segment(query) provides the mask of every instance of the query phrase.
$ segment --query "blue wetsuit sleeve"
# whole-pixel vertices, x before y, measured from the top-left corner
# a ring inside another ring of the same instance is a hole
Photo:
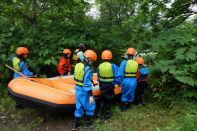
[[[33,73],[30,71],[29,71],[27,63],[23,61],[22,60],[19,64],[20,69],[21,73],[27,76],[33,76]]]
[[[120,84],[121,84],[121,76],[120,75],[118,66],[114,64],[112,64],[112,68],[114,77],[113,85]]]
[[[85,91],[89,91],[92,90],[92,81],[93,73],[92,69],[88,66],[85,66],[85,68],[84,73],[85,71],[84,78],[84,86],[83,87]]]
[[[121,83],[122,83],[124,76],[125,68],[126,64],[126,60],[123,60],[120,65],[119,70],[120,75],[121,79]]]

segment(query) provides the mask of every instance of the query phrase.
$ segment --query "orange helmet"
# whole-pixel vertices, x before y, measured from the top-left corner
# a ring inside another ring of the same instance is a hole
[[[25,55],[29,53],[29,52],[28,48],[24,47],[18,47],[16,51],[16,54],[19,55]]]
[[[63,54],[71,54],[71,50],[69,49],[64,49],[63,52]]]
[[[112,52],[110,50],[106,50],[102,52],[101,59],[104,60],[111,60],[112,58]]]
[[[136,52],[134,48],[128,48],[126,52],[127,55],[135,55]]]
[[[97,54],[92,50],[88,50],[84,52],[84,56],[87,58],[90,58],[94,61],[98,60],[97,59]]]
[[[137,57],[136,60],[138,63],[139,64],[144,64],[144,59],[141,57]]]

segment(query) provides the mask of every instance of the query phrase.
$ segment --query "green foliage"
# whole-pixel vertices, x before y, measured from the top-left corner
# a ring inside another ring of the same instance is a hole
[[[23,45],[28,47],[30,50],[30,55],[28,61],[30,69],[37,74],[44,74],[49,71],[42,72],[42,69],[46,67],[50,67],[51,72],[50,76],[57,75],[56,70],[57,60],[61,53],[64,48],[69,48],[74,49],[80,43],[86,41],[84,34],[83,34],[86,27],[85,14],[85,10],[89,8],[89,4],[81,0],[69,1],[48,1],[46,2],[41,0],[37,1],[33,0],[27,2],[18,0],[14,2],[2,1],[0,3],[1,8],[0,19],[0,29],[1,27],[0,36],[0,51],[1,55],[0,58],[0,62],[5,63],[11,64],[11,58],[15,53],[16,48]],[[6,68],[0,66],[0,71],[3,76],[2,80],[9,80],[10,76]]]
[[[151,48],[153,51],[158,53],[157,57],[154,60],[153,70],[152,73],[153,77],[155,77],[154,82],[156,82],[153,86],[156,90],[160,92],[160,93],[155,96],[158,96],[162,94],[167,93],[165,96],[167,97],[172,94],[179,94],[184,97],[188,97],[190,98],[194,97],[197,98],[196,92],[197,82],[197,74],[196,70],[197,62],[196,64],[197,52],[197,43],[196,41],[197,37],[195,34],[197,31],[196,29],[197,25],[190,23],[186,23],[188,24],[184,25],[177,27],[177,28],[166,31],[159,34],[158,37],[149,42],[148,45],[152,47]]]
[[[94,129],[99,130],[129,130],[158,130],[162,129],[167,130],[191,130],[196,129],[196,107],[189,104],[178,106],[174,105],[172,109],[172,100],[171,96],[178,96],[186,98],[197,98],[197,19],[192,23],[188,22],[182,23],[189,17],[197,12],[191,10],[191,7],[196,4],[196,0],[143,0],[139,1],[123,0],[95,0],[98,6],[101,14],[99,19],[93,19],[84,14],[90,9],[90,5],[83,0],[30,0],[26,1],[22,0],[0,0],[0,63],[6,63],[11,65],[11,58],[15,55],[15,51],[18,46],[27,46],[30,50],[30,54],[27,60],[30,70],[45,77],[49,77],[57,75],[56,71],[57,61],[61,53],[64,48],[69,48],[73,51],[77,47],[79,43],[84,43],[89,48],[96,50],[99,58],[103,49],[110,49],[113,53],[113,60],[117,65],[121,60],[121,55],[125,53],[125,48],[132,47],[138,49],[138,52],[148,53],[145,60],[150,67],[151,71],[150,85],[154,93],[154,97],[170,109],[158,107],[154,103],[142,108],[134,107],[132,110],[122,114],[117,106],[114,109],[113,121],[102,124],[97,119],[98,126]],[[43,118],[38,115],[34,110],[28,109],[17,111],[14,110],[15,103],[7,94],[6,88],[8,83],[12,77],[11,72],[0,64],[0,112],[3,128],[0,125],[0,130],[7,130],[9,126],[4,125],[6,119],[13,125],[15,130],[30,130],[34,129],[43,123]],[[100,63],[99,59],[95,67]]]
[[[77,47],[79,43],[84,43],[89,48],[96,50],[99,59],[103,49],[110,49],[113,53],[113,61],[117,64],[121,62],[121,57],[124,53],[126,48],[133,47],[138,49],[142,52],[146,52],[145,49],[152,47],[153,51],[159,54],[156,61],[151,58],[147,58],[149,65],[153,61],[157,62],[154,67],[153,66],[153,73],[155,76],[160,75],[162,81],[155,80],[153,85],[162,87],[161,91],[167,87],[169,83],[178,86],[178,88],[185,89],[184,85],[189,85],[189,89],[195,90],[193,87],[197,84],[195,80],[196,66],[195,61],[197,57],[196,52],[197,48],[195,44],[196,38],[193,41],[193,36],[196,36],[196,28],[192,24],[185,26],[169,30],[183,23],[185,19],[196,12],[192,11],[190,7],[196,4],[196,0],[181,0],[171,1],[167,0],[161,1],[149,0],[135,1],[127,0],[123,1],[117,0],[111,0],[107,1],[99,0],[95,0],[100,10],[100,18],[94,19],[85,15],[85,14],[90,8],[90,4],[83,0],[63,1],[62,0],[56,1],[50,0],[46,1],[42,0],[28,0],[30,1],[15,0],[11,1],[1,0],[0,5],[0,62],[11,65],[11,59],[15,54],[16,47],[24,45],[30,49],[30,54],[27,61],[30,68],[35,74],[50,77],[57,75],[56,67],[58,58],[64,48],[71,48],[73,50]],[[11,72],[4,67],[0,66],[0,78],[2,82],[0,86],[0,93],[4,94],[4,90],[11,78]],[[95,68],[100,63],[100,59],[95,65]],[[176,92],[177,88],[169,88]],[[159,72],[154,73],[154,71],[159,70]],[[166,95],[164,91],[162,96]],[[173,84],[174,81],[179,83]],[[183,83],[184,86],[178,85]],[[171,3],[171,7],[167,6]],[[187,96],[191,96],[190,92]]]

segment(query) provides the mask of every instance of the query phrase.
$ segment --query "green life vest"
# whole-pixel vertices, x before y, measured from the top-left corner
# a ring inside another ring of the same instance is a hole
[[[99,69],[100,81],[107,82],[112,82],[114,79],[114,77],[111,63],[107,62],[103,62],[103,63],[99,65]]]
[[[18,71],[20,71],[20,69],[19,65],[20,59],[16,57],[14,57],[13,60],[13,68]]]
[[[135,77],[138,70],[138,63],[134,60],[128,60],[126,65],[125,72],[125,77]]]
[[[84,75],[88,72],[92,70],[90,69],[85,72],[84,73],[84,68],[85,68],[84,64],[80,62],[81,63],[77,63],[74,70],[74,78],[76,85],[81,86],[85,85],[84,84]]]

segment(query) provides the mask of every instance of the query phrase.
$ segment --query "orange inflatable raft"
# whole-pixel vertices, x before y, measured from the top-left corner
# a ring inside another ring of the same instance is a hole
[[[8,90],[11,96],[18,102],[24,105],[25,105],[44,108],[51,108],[56,110],[61,109],[67,108],[72,106],[75,105],[75,83],[73,79],[73,76],[61,76],[63,77],[43,78],[31,78],[31,80],[30,80],[23,78],[17,78],[12,80],[8,85]],[[97,80],[96,74],[95,73],[93,77],[94,83],[97,85],[93,86],[92,85],[93,91],[93,95],[97,98],[99,98],[100,94],[99,86]],[[114,90],[117,95],[121,93],[121,88],[117,86]]]

